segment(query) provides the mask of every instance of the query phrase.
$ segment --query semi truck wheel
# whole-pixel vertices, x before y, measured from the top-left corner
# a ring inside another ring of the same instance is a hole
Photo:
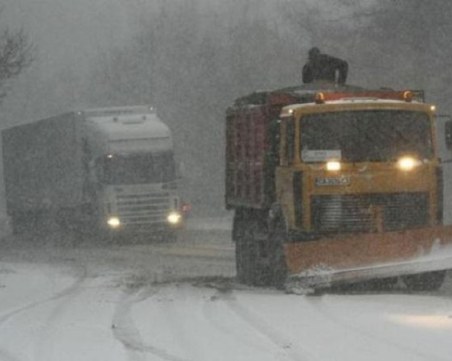
[[[442,285],[444,281],[446,275],[446,271],[433,271],[435,272],[430,272],[419,274],[404,276],[402,278],[403,282],[409,290],[418,291],[434,291],[439,289]]]

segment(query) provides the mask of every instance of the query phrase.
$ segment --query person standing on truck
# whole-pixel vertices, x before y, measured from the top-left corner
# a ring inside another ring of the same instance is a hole
[[[314,47],[309,50],[307,63],[304,66],[302,70],[302,80],[305,84],[320,80],[326,81],[343,85],[346,81],[348,70],[348,63],[344,60],[330,56],[326,54],[322,54],[317,47]]]

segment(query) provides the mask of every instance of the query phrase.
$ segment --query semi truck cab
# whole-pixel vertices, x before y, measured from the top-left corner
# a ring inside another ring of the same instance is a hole
[[[183,217],[181,203],[178,193],[178,181],[174,156],[172,135],[168,127],[160,121],[152,107],[136,107],[94,109],[83,112],[86,123],[86,137],[85,152],[89,160],[91,187],[97,196],[97,210],[101,227],[117,232],[124,231],[158,231],[169,233],[183,224]]]

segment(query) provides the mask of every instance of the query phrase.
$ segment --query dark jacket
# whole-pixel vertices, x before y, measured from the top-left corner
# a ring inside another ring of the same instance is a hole
[[[337,83],[343,85],[346,81],[348,70],[348,63],[341,59],[324,54],[318,53],[320,54],[315,54],[309,58],[308,62],[304,66],[302,72],[302,77],[303,83],[312,83],[313,81],[320,80]]]

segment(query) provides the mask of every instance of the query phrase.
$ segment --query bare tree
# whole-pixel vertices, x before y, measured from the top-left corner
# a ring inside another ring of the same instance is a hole
[[[33,46],[24,30],[22,29],[16,31],[12,31],[6,27],[0,34],[0,97],[2,98],[6,95],[8,88],[8,81],[13,78],[17,77],[24,69],[31,65],[33,61]]]

